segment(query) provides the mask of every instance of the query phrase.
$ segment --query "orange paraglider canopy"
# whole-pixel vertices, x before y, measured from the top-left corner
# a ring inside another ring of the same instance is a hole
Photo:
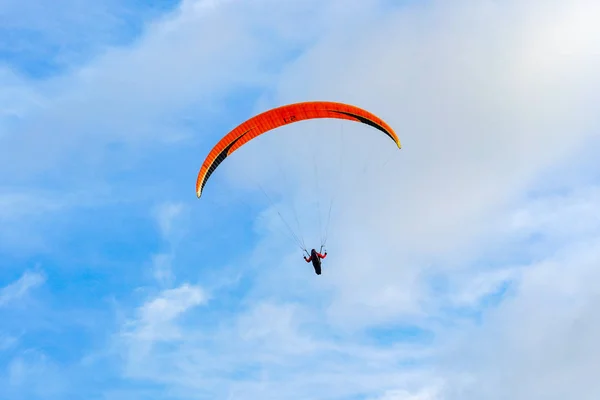
[[[230,155],[239,148],[249,141],[266,132],[284,125],[310,119],[326,118],[343,119],[363,123],[373,127],[384,133],[396,143],[397,147],[401,149],[401,144],[394,130],[385,122],[375,115],[361,108],[343,103],[320,101],[313,101],[286,105],[266,111],[251,118],[239,125],[222,138],[209,153],[201,167],[196,181],[196,194],[199,199],[207,181],[216,168]]]

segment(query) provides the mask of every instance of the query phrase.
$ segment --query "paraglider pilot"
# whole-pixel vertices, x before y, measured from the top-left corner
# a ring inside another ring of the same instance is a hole
[[[309,257],[304,256],[304,258],[307,263],[312,261],[313,266],[316,274],[319,275],[321,274],[321,259],[323,259],[327,256],[327,252],[326,250],[324,254],[322,254],[318,252],[313,248],[311,252]]]

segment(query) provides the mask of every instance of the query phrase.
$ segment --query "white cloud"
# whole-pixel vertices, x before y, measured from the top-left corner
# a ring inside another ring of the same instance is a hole
[[[521,209],[515,211],[509,218],[509,227],[525,236],[541,231],[547,240],[564,243],[573,240],[577,240],[583,237],[597,234],[600,230],[600,215],[594,212],[600,200],[600,188],[592,185],[586,185],[567,193],[550,194],[539,199],[535,199]]]
[[[100,155],[96,152],[103,143],[135,143],[139,146],[169,143],[180,140],[203,141],[213,134],[202,130],[205,124],[202,118],[227,115],[229,111],[222,102],[231,92],[271,86],[274,62],[289,57],[288,51],[311,40],[330,23],[326,18],[313,19],[309,29],[304,23],[322,3],[315,1],[281,4],[272,0],[263,0],[250,4],[226,1],[185,1],[180,9],[149,25],[141,38],[132,47],[110,49],[92,59],[89,64],[67,75],[55,78],[40,85],[39,90],[47,94],[43,110],[39,111],[20,128],[20,135],[12,134],[2,147],[6,166],[21,174],[28,174],[56,166],[65,155],[75,148],[82,163],[97,163]],[[181,121],[200,121],[200,127],[191,132],[177,123]],[[25,154],[36,162],[22,163]],[[272,10],[268,16],[263,13],[264,6]],[[18,152],[21,158],[16,160],[10,153]]]
[[[504,210],[521,196],[523,190],[551,165],[566,160],[592,138],[600,125],[595,111],[588,105],[598,103],[600,77],[593,67],[599,47],[592,41],[577,42],[576,61],[563,47],[557,50],[543,34],[548,27],[537,23],[539,18],[558,18],[560,32],[598,30],[588,19],[573,21],[571,9],[587,5],[593,15],[598,7],[585,2],[553,4],[518,2],[499,7],[486,3],[460,2],[447,5],[437,2],[431,7],[397,9],[360,31],[338,22],[328,35],[282,73],[276,103],[316,98],[337,99],[359,104],[379,114],[397,129],[405,148],[376,174],[367,174],[365,182],[348,184],[336,205],[339,217],[335,232],[331,233],[329,268],[342,271],[328,282],[336,294],[335,312],[361,323],[361,317],[383,319],[418,310],[426,295],[420,279],[425,275],[424,264],[443,268],[467,263],[494,241]],[[246,163],[275,164],[258,156],[276,146],[295,171],[288,172],[293,176],[312,176],[312,163],[303,160],[296,148],[312,144],[332,151],[331,160],[336,157],[337,136],[313,124],[320,136],[311,142],[308,124],[267,140],[237,156]],[[355,133],[356,139],[346,147],[348,164],[360,164],[364,153],[376,156],[392,144],[365,139],[368,132],[350,124],[344,129],[348,138]],[[535,51],[544,43],[545,63],[534,63]],[[546,76],[544,80],[530,80],[537,72]],[[300,196],[304,196],[310,187],[302,186]],[[523,70],[525,60],[530,65],[533,70]]]
[[[426,389],[414,393],[404,390],[393,390],[387,391],[384,395],[372,400],[436,400],[440,398],[435,390],[431,389]]]
[[[278,104],[309,99],[334,99],[358,104],[376,112],[397,129],[405,148],[377,174],[367,174],[365,183],[348,183],[337,206],[338,215],[322,277],[305,276],[300,256],[265,260],[253,272],[261,274],[258,289],[262,295],[283,300],[291,294],[327,310],[319,324],[349,333],[390,322],[413,322],[434,329],[439,352],[454,349],[448,359],[432,360],[432,375],[447,381],[438,398],[569,398],[577,386],[576,398],[597,397],[600,390],[590,377],[597,346],[591,339],[599,327],[585,310],[597,303],[594,247],[597,234],[596,188],[571,186],[566,196],[543,193],[523,206],[528,191],[535,188],[550,168],[559,169],[597,141],[600,124],[594,105],[599,103],[600,30],[592,21],[600,16],[600,9],[595,2],[512,2],[501,4],[467,1],[394,10],[383,18],[364,15],[369,27],[360,29],[332,20],[331,32],[282,72],[276,93],[267,95],[261,109]],[[330,133],[335,125],[305,124],[271,136],[231,158],[231,180],[249,174],[271,183],[277,179],[276,161],[260,156],[278,150],[292,180],[284,187],[285,201],[311,195],[312,163],[305,157],[311,145],[324,149],[320,166],[332,167],[336,158],[337,135]],[[380,155],[391,143],[366,139],[367,131],[347,124],[348,147],[346,159],[362,165],[362,154]],[[449,308],[466,306],[480,312],[482,300],[510,282],[509,296],[494,307],[483,309],[481,329],[445,311]],[[430,287],[430,277],[442,277],[448,284],[443,294]],[[305,202],[299,212],[303,217],[316,207]],[[413,392],[389,391],[388,396],[426,391],[426,385]],[[552,375],[537,374],[538,362]],[[580,316],[577,329],[570,329],[574,315]],[[558,374],[567,380],[547,385]],[[401,368],[389,368],[385,372],[409,373]],[[265,242],[274,242],[279,232],[265,238]],[[350,378],[353,364],[345,364]],[[281,388],[271,384],[272,393]],[[567,180],[556,184],[569,187]],[[565,374],[559,372],[567,362]]]
[[[31,290],[42,285],[46,281],[46,277],[40,273],[27,271],[16,281],[0,289],[0,307],[6,306],[13,302],[18,301],[26,297]]]
[[[418,362],[428,357],[427,352],[404,346],[378,348],[368,343],[361,343],[350,337],[334,338],[317,310],[300,304],[264,302],[249,305],[245,311],[238,315],[223,311],[214,316],[199,310],[196,319],[203,321],[198,325],[181,324],[171,328],[181,333],[175,337],[165,337],[165,346],[148,347],[136,340],[129,342],[126,353],[127,375],[137,379],[148,379],[168,385],[171,393],[184,398],[199,396],[259,397],[269,399],[280,397],[300,398],[317,395],[326,398],[353,395],[358,392],[381,392],[404,383],[412,387],[424,385],[428,376],[426,370],[413,372],[395,371],[398,362]]]
[[[11,336],[6,334],[0,333],[0,351],[4,351],[11,348],[16,344],[18,343],[18,338]]]
[[[69,212],[86,208],[90,209],[102,205],[108,205],[127,201],[126,196],[115,198],[114,193],[107,185],[86,183],[86,189],[70,188],[66,190],[34,188],[24,189],[22,184],[11,185],[8,181],[6,186],[0,187],[0,249],[9,253],[19,252],[23,254],[38,251],[49,252],[53,250],[52,240],[56,238],[56,222],[68,217]]]
[[[128,324],[134,329],[129,331],[128,335],[133,335],[135,341],[140,340],[149,342],[179,338],[180,335],[171,323],[178,317],[189,309],[207,302],[207,295],[198,287],[187,284],[184,284],[177,288],[165,290],[159,296],[143,305],[138,311],[138,318]]]
[[[184,205],[180,203],[167,203],[163,204],[157,209],[156,214],[157,221],[161,231],[162,237],[169,238],[173,233],[173,227],[176,220],[182,213],[184,209]]]
[[[159,232],[162,237],[169,245],[169,250],[164,252],[153,254],[151,257],[151,267],[154,279],[161,285],[165,286],[169,286],[173,284],[175,280],[175,274],[173,265],[175,261],[175,253],[179,242],[186,232],[185,227],[185,222],[186,206],[182,203],[169,202],[161,204],[155,208],[154,215],[159,228]]]
[[[598,396],[600,389],[594,376],[594,364],[600,353],[596,338],[600,331],[600,321],[594,311],[600,304],[600,291],[595,283],[599,277],[597,266],[600,261],[599,243],[597,238],[587,245],[561,251],[561,255],[533,265],[525,269],[519,282],[519,290],[496,311],[488,314],[482,326],[465,329],[451,348],[446,366],[454,368],[455,373],[470,377],[471,383],[463,387],[464,392],[458,392],[459,385],[453,378],[454,373],[447,373],[450,383],[447,398],[487,398],[491,399],[512,398],[517,400],[538,397],[553,399],[571,398],[592,399]]]
[[[173,257],[171,254],[166,254],[162,253],[160,254],[156,254],[152,256],[152,268],[154,277],[159,284],[170,286],[174,282],[175,276],[172,269]]]
[[[72,207],[74,201],[67,196],[61,197],[41,192],[35,193],[9,191],[5,189],[0,194],[0,220],[5,223],[17,221],[21,221],[26,217],[38,217],[58,212],[65,208],[70,202]]]
[[[67,381],[64,379],[59,366],[49,357],[45,353],[34,350],[28,350],[23,352],[9,363],[7,372],[3,386],[3,393],[10,398],[18,398],[24,396],[31,398],[53,398],[63,396],[67,387]]]

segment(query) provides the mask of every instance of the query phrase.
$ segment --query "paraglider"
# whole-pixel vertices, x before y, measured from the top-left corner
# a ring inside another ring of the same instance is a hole
[[[325,251],[324,255],[319,252],[318,252],[313,248],[310,253],[309,257],[308,258],[304,257],[305,261],[308,263],[312,261],[313,266],[316,274],[321,276],[321,259],[324,259],[327,255],[327,251]]]
[[[234,152],[249,141],[266,132],[284,125],[310,119],[323,118],[343,119],[362,123],[374,127],[392,139],[399,149],[401,146],[399,138],[389,125],[373,114],[358,107],[341,103],[317,101],[286,105],[266,111],[253,117],[239,125],[222,138],[211,150],[200,168],[196,184],[196,194],[199,199],[209,178],[223,161]]]
[[[221,139],[211,150],[201,166],[196,183],[196,194],[199,199],[209,179],[221,163],[235,151],[251,140],[267,132],[288,124],[306,120],[327,118],[354,121],[370,126],[388,136],[400,150],[401,145],[398,137],[392,128],[380,118],[370,112],[355,106],[336,102],[320,101],[312,101],[286,105],[268,110],[249,119],[237,126]],[[321,275],[321,261],[328,253],[322,254],[313,249],[308,258],[304,257],[307,262],[312,262],[317,275]],[[293,235],[299,246],[308,254],[302,242]],[[322,241],[321,251],[325,242]]]

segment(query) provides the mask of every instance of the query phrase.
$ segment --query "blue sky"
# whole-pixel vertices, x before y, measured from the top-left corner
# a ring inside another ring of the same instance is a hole
[[[0,302],[0,399],[313,399],[416,400],[568,398],[595,399],[600,395],[593,362],[598,358],[600,230],[597,151],[600,125],[595,105],[600,103],[598,5],[591,1],[549,2],[538,0],[504,2],[414,2],[318,0],[245,2],[196,0],[177,2],[107,1],[20,2],[11,0],[0,3]],[[201,199],[196,199],[193,185],[204,156],[222,135],[247,118],[270,107],[314,98],[352,103],[376,112],[396,129],[404,146],[399,152],[387,138],[357,124],[326,121],[300,123],[254,141],[226,161],[212,177]],[[318,211],[335,195],[323,275],[316,276],[282,226],[278,211],[294,226],[297,213],[306,246],[319,246]],[[264,186],[277,204],[268,201],[254,182]],[[314,165],[321,185],[316,191]]]

